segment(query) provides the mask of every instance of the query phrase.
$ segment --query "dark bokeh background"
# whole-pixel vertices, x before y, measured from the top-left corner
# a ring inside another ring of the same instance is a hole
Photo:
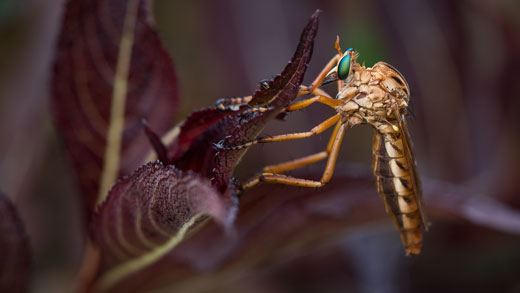
[[[184,1],[156,0],[154,10],[158,29],[175,62],[180,84],[182,102],[177,121],[181,120],[194,109],[209,106],[218,98],[252,94],[259,80],[271,77],[283,68],[295,49],[301,29],[315,8],[323,9],[313,57],[304,83],[309,83],[335,52],[333,45],[336,35],[340,35],[343,48],[353,47],[361,53],[359,60],[369,66],[382,59],[393,65],[408,79],[412,92],[411,132],[421,176],[455,183],[475,192],[493,197],[520,209],[520,124],[517,113],[520,107],[520,3],[514,0],[488,1],[483,0],[449,1],[420,0],[320,1],[278,0],[256,1]],[[48,85],[54,45],[63,4],[62,0],[7,1],[0,2],[0,178],[0,188],[12,198],[26,224],[35,256],[35,291],[42,292],[71,287],[80,257],[83,241],[75,186],[54,129],[48,107]],[[348,234],[339,243],[327,244],[280,268],[267,270],[265,274],[222,289],[236,290],[244,285],[259,292],[274,291],[341,291],[364,292],[443,291],[520,292],[520,238],[461,223],[437,221],[427,236],[423,255],[413,259],[405,259],[395,231],[389,223],[370,225]],[[236,176],[243,179],[259,170],[265,164],[283,161],[322,150],[328,138],[325,134],[308,140],[258,147],[250,151],[239,168]],[[372,129],[363,126],[347,131],[340,156],[341,162],[370,168]],[[290,115],[285,122],[273,122],[264,133],[276,134],[309,129],[332,114],[330,109],[317,105],[307,110]]]

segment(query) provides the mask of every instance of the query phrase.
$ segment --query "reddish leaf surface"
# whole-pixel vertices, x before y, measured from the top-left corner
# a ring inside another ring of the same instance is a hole
[[[214,171],[220,175],[217,180],[218,191],[198,176],[209,178],[213,176],[215,150],[212,145],[228,135],[232,135],[236,140],[253,139],[258,135],[268,121],[273,118],[289,103],[296,97],[311,55],[318,22],[318,12],[316,12],[304,30],[294,56],[282,73],[269,83],[269,89],[262,89],[255,93],[255,98],[259,103],[267,99],[273,100],[274,110],[242,120],[238,112],[222,111],[211,108],[196,112],[188,119],[174,145],[178,151],[187,150],[173,166],[166,167],[159,163],[150,163],[138,169],[130,176],[124,178],[115,185],[96,215],[93,224],[93,237],[100,249],[102,258],[101,267],[94,288],[109,289],[116,284],[121,284],[123,279],[138,277],[151,265],[176,254],[176,249],[170,252],[171,247],[165,252],[164,248],[177,239],[183,239],[185,230],[200,213],[210,214],[219,224],[229,227],[234,216],[235,208],[235,198],[232,193],[236,188],[235,184],[229,184],[233,169],[240,155],[221,153],[223,160],[227,160],[225,172]],[[219,230],[214,230],[214,238],[226,242],[231,239]],[[148,127],[148,136],[157,143],[157,137]],[[160,257],[151,262],[146,260],[159,251]],[[207,254],[208,260],[218,258],[221,253]],[[175,168],[180,167],[191,171],[184,173]],[[156,146],[156,150],[161,150],[162,146]],[[217,168],[224,167],[222,162]],[[191,170],[200,173],[195,175]]]
[[[166,147],[163,143],[161,138],[156,132],[151,129],[146,119],[142,119],[142,123],[146,135],[157,156],[158,160],[164,163],[169,163],[168,151]]]
[[[80,185],[87,216],[90,215],[97,198],[106,145],[107,130],[109,126],[115,75],[124,21],[128,0],[105,1],[71,0],[67,4],[62,28],[59,39],[52,83],[54,111],[55,119]],[[161,134],[171,126],[177,102],[177,83],[172,63],[158,36],[149,23],[150,15],[145,1],[139,1],[135,27],[133,31],[134,42],[132,46],[126,100],[119,175],[127,174],[141,164],[149,145],[143,132],[140,122],[142,118],[146,118],[154,130]]]
[[[28,236],[26,234],[24,226],[15,208],[4,194],[0,192],[0,273],[0,292],[23,292],[27,291],[29,284],[31,268],[31,255]]]
[[[92,226],[96,241],[102,249],[105,267],[110,267],[142,254],[163,243],[179,230],[182,225],[198,213],[205,213],[212,216],[217,222],[226,227],[230,226],[234,218],[236,200],[233,195],[228,193],[221,195],[212,188],[208,181],[191,172],[183,172],[172,166],[165,166],[159,162],[151,162],[135,170],[130,176],[126,176],[117,182],[110,192],[106,202],[100,207]]]
[[[318,27],[318,21],[319,11],[316,11],[311,17],[308,23],[302,32],[298,46],[291,60],[281,73],[272,80],[267,82],[268,87],[259,87],[248,106],[243,107],[265,104],[268,100],[273,109],[263,113],[258,113],[249,117],[241,117],[239,112],[226,112],[219,121],[215,113],[216,109],[210,109],[205,112],[198,112],[192,117],[197,117],[203,113],[212,118],[207,121],[217,122],[213,125],[207,123],[197,131],[201,132],[206,127],[207,128],[190,146],[188,151],[173,163],[183,170],[192,170],[214,180],[213,184],[221,191],[225,190],[227,184],[238,161],[246,150],[218,152],[211,147],[222,140],[222,144],[230,144],[242,142],[254,139],[261,133],[267,123],[280,113],[283,108],[296,98],[306,70],[312,54],[314,41]],[[181,131],[179,142],[186,135]],[[188,119],[187,125],[193,124],[192,119]],[[184,129],[184,133],[191,133],[189,129]]]
[[[188,117],[181,127],[179,135],[176,140],[169,145],[168,152],[172,162],[177,161],[190,147],[192,143],[213,125],[228,115],[235,115],[238,113],[231,111],[225,111],[219,110],[215,107],[211,107],[195,111]]]
[[[246,277],[260,273],[266,268],[273,269],[314,250],[318,246],[343,240],[349,232],[371,224],[387,223],[393,228],[390,217],[385,213],[383,203],[377,193],[372,174],[363,171],[338,169],[331,184],[317,190],[291,187],[281,185],[265,184],[250,191],[241,198],[238,215],[235,223],[236,237],[223,237],[216,225],[208,225],[176,248],[174,252],[161,260],[118,284],[114,291],[136,290],[141,291],[160,286],[168,286],[166,292],[198,292],[211,291]],[[427,212],[433,222],[432,234],[436,228],[436,222],[440,220],[467,222],[477,226],[483,225],[493,230],[520,235],[520,212],[513,210],[494,200],[480,196],[476,196],[469,191],[444,182],[434,182],[425,180],[424,192]],[[317,172],[309,174],[299,174],[306,178],[320,177]],[[396,247],[400,248],[399,231],[395,231]],[[424,253],[433,245],[425,240]],[[479,216],[475,217],[475,210]]]
[[[110,192],[108,197],[94,217],[92,228],[93,236],[102,253],[102,261],[100,274],[102,282],[113,282],[112,277],[107,277],[103,275],[115,268],[125,267],[129,263],[145,255],[153,254],[168,242],[177,237],[182,241],[183,235],[182,228],[201,213],[211,216],[221,227],[229,228],[235,216],[236,208],[236,197],[230,192],[219,194],[208,181],[191,172],[182,172],[172,166],[165,166],[158,162],[147,164],[136,170],[130,175],[117,182]],[[192,225],[202,224],[200,219],[188,225],[191,230]],[[234,187],[229,190],[234,191]]]

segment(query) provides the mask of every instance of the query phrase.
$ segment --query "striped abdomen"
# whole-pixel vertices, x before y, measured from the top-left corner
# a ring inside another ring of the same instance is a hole
[[[373,171],[376,178],[377,188],[380,195],[384,201],[387,213],[391,215],[396,226],[401,234],[401,238],[407,254],[419,254],[422,246],[422,236],[421,227],[423,224],[423,218],[421,213],[420,192],[418,185],[413,158],[408,146],[404,132],[384,134],[379,133],[376,129],[373,144]]]

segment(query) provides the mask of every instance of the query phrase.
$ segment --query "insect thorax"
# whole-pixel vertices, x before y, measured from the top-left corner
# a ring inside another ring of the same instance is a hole
[[[345,85],[336,98],[345,104],[337,109],[342,115],[343,120],[351,126],[364,123],[368,123],[372,125],[381,133],[388,133],[395,132],[395,118],[394,109],[398,110],[400,114],[405,114],[409,99],[409,89],[406,82],[399,72],[389,65],[383,62],[379,62],[371,68],[366,68],[357,63],[353,63],[352,74],[345,82]]]

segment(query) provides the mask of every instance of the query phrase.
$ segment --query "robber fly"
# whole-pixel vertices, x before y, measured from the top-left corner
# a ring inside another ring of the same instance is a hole
[[[298,139],[316,135],[334,126],[331,137],[325,151],[283,163],[264,167],[262,173],[252,178],[241,187],[247,190],[260,182],[277,183],[306,187],[320,187],[329,182],[332,176],[343,137],[346,130],[360,124],[370,124],[374,129],[372,170],[376,178],[377,189],[385,204],[386,210],[391,216],[400,234],[407,255],[419,254],[422,246],[422,237],[421,228],[427,229],[427,224],[422,206],[421,189],[409,138],[405,117],[410,99],[410,89],[404,77],[392,66],[384,62],[378,62],[371,69],[357,63],[358,53],[351,48],[342,53],[337,38],[335,46],[338,52],[329,62],[309,87],[301,87],[299,95],[313,94],[313,97],[289,105],[284,111],[288,112],[305,108],[316,102],[330,106],[336,110],[336,114],[313,128],[306,132],[286,134],[262,138],[236,145],[228,145],[220,148],[228,150],[238,150],[260,143],[275,142]],[[280,174],[321,160],[327,158],[326,166],[320,181],[297,178]],[[218,104],[219,108],[236,107],[238,103],[248,103],[252,98],[246,97],[241,99],[229,100],[219,100]],[[335,81],[338,85],[338,92],[335,99],[322,90],[318,86]],[[252,107],[246,112],[263,112],[269,110],[268,107]]]

